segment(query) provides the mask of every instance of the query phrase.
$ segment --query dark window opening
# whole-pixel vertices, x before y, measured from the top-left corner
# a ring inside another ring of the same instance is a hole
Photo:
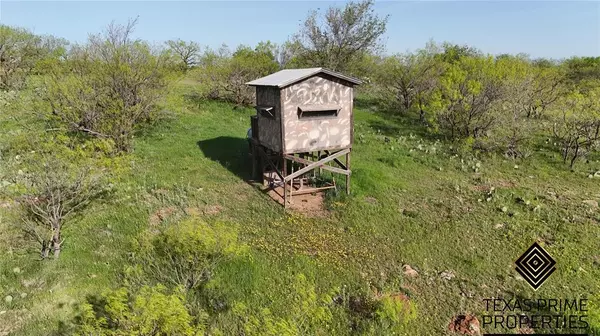
[[[298,109],[298,115],[300,119],[313,118],[326,118],[337,117],[340,110],[339,106],[316,105],[312,106],[300,106]]]
[[[275,118],[274,109],[274,107],[268,106],[256,106],[255,109],[256,109],[258,114],[264,117],[271,118]]]

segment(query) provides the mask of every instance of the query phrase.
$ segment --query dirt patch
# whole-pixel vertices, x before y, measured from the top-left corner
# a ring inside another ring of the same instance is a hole
[[[324,192],[317,192],[315,193],[309,193],[297,195],[292,195],[290,204],[288,202],[288,209],[301,213],[309,217],[325,217],[329,214],[324,205]],[[273,189],[266,188],[262,189],[274,200],[277,201],[280,205],[284,206],[283,193],[283,187],[281,186]],[[288,199],[289,201],[289,194]]]
[[[480,328],[480,324],[477,318],[473,315],[470,314],[462,315],[453,316],[452,320],[448,326],[448,330],[465,335],[480,335],[481,333]]]
[[[169,217],[176,211],[175,207],[165,207],[167,208],[162,208],[158,210],[150,216],[149,221],[151,226],[155,226],[161,223],[167,219]]]

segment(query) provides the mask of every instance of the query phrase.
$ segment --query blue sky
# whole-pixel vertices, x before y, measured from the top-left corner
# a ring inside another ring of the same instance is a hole
[[[101,31],[110,21],[126,22],[127,18],[139,16],[139,23],[136,29],[136,36],[154,42],[178,38],[197,41],[202,45],[217,47],[224,43],[233,46],[245,44],[253,45],[262,40],[270,40],[280,44],[296,31],[309,10],[319,8],[323,10],[332,5],[342,6],[345,2],[303,1],[66,1],[14,1],[0,0],[0,23],[25,27],[39,34],[51,34],[80,42],[85,41],[87,34]],[[387,54],[422,48],[429,39],[472,45],[490,54],[523,52],[535,57],[560,58],[574,56],[600,56],[600,2],[584,1],[381,1],[375,3],[376,13],[390,16],[386,38]]]

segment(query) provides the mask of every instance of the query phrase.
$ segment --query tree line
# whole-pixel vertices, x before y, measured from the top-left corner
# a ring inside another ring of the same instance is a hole
[[[39,36],[20,28],[0,26],[0,88],[6,95],[24,90],[33,90],[34,119],[44,124],[47,132],[41,137],[37,135],[30,139],[30,148],[45,148],[49,158],[52,151],[66,147],[76,153],[100,153],[109,157],[130,151],[136,131],[163,119],[162,101],[169,84],[183,77],[197,81],[197,92],[202,98],[224,100],[239,105],[251,105],[254,101],[254,91],[244,83],[282,69],[302,67],[324,67],[364,79],[357,98],[373,101],[384,116],[413,118],[431,134],[459,142],[468,151],[499,152],[511,158],[526,158],[541,143],[552,147],[570,167],[600,147],[600,57],[576,57],[564,60],[531,59],[525,55],[488,55],[470,46],[430,42],[417,51],[385,55],[383,38],[389,18],[375,14],[371,0],[309,13],[297,32],[281,45],[266,40],[253,47],[241,45],[232,50],[225,45],[217,49],[203,48],[197,43],[174,40],[157,46],[133,37],[137,18],[123,25],[112,23],[102,33],[92,34],[84,44],[71,44],[66,40],[50,36]],[[42,244],[42,256],[59,255],[62,238],[59,234],[63,218],[90,201],[96,193],[87,193],[86,184],[96,186],[98,180],[84,169],[78,174],[46,176],[50,173],[67,170],[65,163],[47,162],[58,169],[40,169],[38,181],[30,181],[32,197],[26,199],[33,222],[50,229],[50,234],[41,235],[32,224],[30,230]]]

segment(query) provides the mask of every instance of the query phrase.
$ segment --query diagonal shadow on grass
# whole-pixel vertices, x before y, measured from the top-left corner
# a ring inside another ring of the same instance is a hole
[[[220,136],[215,138],[197,141],[197,144],[199,148],[207,158],[216,161],[240,178],[244,180],[249,180],[251,177],[251,161],[249,155],[249,145],[246,139],[227,136]]]

